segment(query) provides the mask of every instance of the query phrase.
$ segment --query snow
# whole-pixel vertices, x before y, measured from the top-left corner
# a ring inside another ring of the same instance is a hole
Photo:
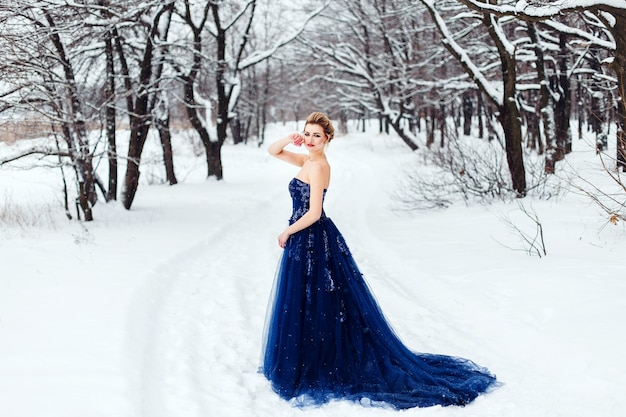
[[[525,14],[529,16],[542,17],[548,17],[555,16],[567,11],[573,11],[592,8],[599,9],[608,8],[617,10],[626,8],[626,5],[623,0],[555,0],[545,1],[519,0],[515,2],[515,5],[494,5],[475,0],[467,0],[465,1],[473,7],[508,14]]]
[[[442,42],[450,46],[451,51],[462,65],[466,67],[471,76],[481,87],[494,103],[501,105],[503,100],[502,93],[499,88],[493,85],[486,79],[484,74],[476,65],[469,56],[467,52],[456,42],[449,30],[445,21],[436,9],[434,0],[423,0],[422,2],[428,9],[432,18],[439,30],[442,36]],[[502,44],[508,44],[507,39],[502,39]]]
[[[598,8],[606,7],[616,9],[622,9],[626,8],[623,0],[558,0],[545,3],[525,0],[521,0],[516,3],[515,9],[516,10],[537,16],[552,16],[558,14],[563,10]]]
[[[0,415],[25,417],[236,416],[405,416],[610,417],[624,415],[626,378],[625,269],[626,232],[623,222],[613,226],[591,201],[572,192],[548,202],[527,197],[522,203],[536,212],[544,228],[547,257],[529,256],[504,218],[524,229],[533,230],[515,202],[469,207],[459,204],[442,211],[403,212],[391,198],[405,170],[421,161],[395,136],[355,133],[335,138],[328,150],[333,176],[325,208],[342,232],[390,322],[408,346],[417,351],[464,356],[490,368],[505,385],[464,407],[413,409],[401,412],[340,402],[303,411],[278,398],[257,370],[262,343],[265,312],[280,251],[276,240],[291,212],[287,184],[297,170],[275,159],[253,144],[224,147],[224,181],[206,180],[203,156],[195,157],[189,137],[174,136],[175,163],[180,185],[163,186],[157,139],[151,138],[146,149],[141,184],[130,212],[117,204],[97,204],[94,222],[87,224],[63,219],[58,168],[23,170],[13,165],[0,168],[0,208],[20,212],[26,226],[0,223]],[[592,140],[576,140],[568,163],[585,170],[586,179],[610,185],[596,158]],[[296,126],[273,126],[268,136],[278,138]],[[0,155],[10,154],[27,141],[11,145],[0,144]]]
[[[626,2],[622,0],[559,0],[546,2],[538,1],[519,0],[513,5],[506,5],[491,4],[476,0],[462,0],[470,8],[484,12],[492,11],[499,15],[509,15],[530,18],[543,18],[542,23],[560,32],[572,34],[604,49],[611,51],[616,49],[615,41],[610,33],[603,32],[603,35],[611,37],[609,41],[588,32],[555,21],[549,18],[561,15],[568,12],[573,12],[594,10],[604,18],[612,28],[617,20],[612,14],[626,8]],[[429,9],[433,7],[432,0],[421,0]],[[598,27],[605,24],[598,22]]]

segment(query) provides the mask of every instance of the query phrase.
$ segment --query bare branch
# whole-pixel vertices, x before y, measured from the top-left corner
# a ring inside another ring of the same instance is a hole
[[[503,216],[503,220],[513,232],[517,234],[520,238],[525,247],[525,251],[530,255],[538,255],[540,258],[547,255],[542,224],[537,214],[532,207],[530,212],[518,199],[518,209],[534,224],[535,228],[534,233],[528,233],[516,225],[509,216]]]
[[[70,153],[49,148],[33,148],[24,151],[12,156],[0,159],[0,166],[13,162],[25,157],[32,155],[40,155],[43,157],[51,156],[66,157],[71,157]]]
[[[301,35],[311,20],[317,16],[328,7],[330,0],[326,0],[323,5],[322,5],[305,17],[300,24],[293,32],[278,39],[271,47],[266,50],[253,52],[252,54],[241,61],[238,66],[238,70],[243,70],[255,65],[267,59],[276,53],[275,52]]]

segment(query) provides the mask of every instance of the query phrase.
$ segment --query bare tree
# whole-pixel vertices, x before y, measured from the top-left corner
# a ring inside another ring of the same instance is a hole
[[[566,154],[571,152],[572,135],[570,126],[571,112],[571,102],[570,81],[574,72],[572,71],[570,61],[572,55],[569,51],[566,35],[544,30],[537,23],[531,22],[525,25],[532,44],[530,45],[534,51],[538,85],[539,85],[539,99],[535,107],[531,109],[532,113],[540,113],[541,127],[538,131],[539,141],[545,144],[546,155],[545,162],[545,170],[549,173],[554,173],[556,169],[556,163],[564,159]]]
[[[220,2],[206,1],[200,5],[192,5],[185,0],[177,11],[192,33],[192,57],[188,72],[179,67],[180,76],[184,83],[186,105],[190,122],[200,137],[206,149],[208,176],[213,176],[220,180],[224,177],[221,157],[221,149],[227,138],[229,125],[235,116],[237,104],[242,87],[242,72],[255,66],[273,56],[278,50],[294,40],[304,29],[310,20],[316,16],[326,7],[326,3],[303,15],[293,29],[282,33],[265,48],[260,50],[250,50],[249,43],[254,31],[254,22],[258,2],[254,0]],[[198,111],[203,106],[199,102],[208,103],[207,99],[198,99],[198,79],[208,80],[206,65],[212,66],[208,71],[214,82],[215,122],[215,135],[211,135],[209,117],[202,119]],[[215,55],[211,59],[207,53],[205,44],[208,39],[212,40],[209,51]]]
[[[456,57],[467,73],[473,79],[484,94],[498,110],[498,119],[502,127],[508,164],[513,188],[519,196],[524,196],[527,191],[525,168],[523,159],[522,140],[522,127],[517,95],[516,47],[507,39],[503,25],[511,19],[499,19],[488,11],[477,16],[495,45],[501,68],[501,86],[498,90],[493,87],[493,81],[486,78],[484,73],[469,55],[465,49],[457,42],[454,35],[450,31],[446,22],[436,7],[433,1],[421,0],[430,13],[434,22],[442,37],[444,44],[451,54]]]
[[[116,102],[117,98],[116,91],[116,81],[114,39],[116,33],[114,27],[106,27],[103,35],[104,41],[104,53],[106,62],[105,71],[104,93],[105,107],[105,128],[107,140],[107,154],[109,174],[108,190],[105,198],[107,202],[117,200],[118,178],[118,168],[117,145],[117,117]],[[108,19],[112,17],[108,0],[99,0],[98,4],[101,6],[101,11],[103,19]]]
[[[391,126],[412,151],[418,148],[417,140],[412,130],[416,112],[414,99],[418,94],[420,80],[419,71],[428,60],[419,44],[414,14],[420,12],[411,1],[388,2],[343,0],[334,4],[321,27],[316,27],[316,33],[301,40],[316,55],[317,65],[325,75],[319,76],[333,85],[343,109],[357,113],[361,112],[378,116],[381,121],[381,131]]]
[[[81,71],[83,55],[79,53],[81,42],[85,42],[87,36],[83,22],[77,15],[85,17],[87,9],[59,6],[52,3],[36,4],[18,0],[2,6],[0,10],[0,23],[4,30],[0,39],[3,56],[0,65],[0,73],[13,75],[3,81],[11,87],[0,97],[3,109],[13,109],[22,114],[35,114],[49,122],[51,127],[51,134],[63,140],[64,147],[48,146],[30,149],[24,153],[7,158],[0,162],[5,163],[30,154],[41,154],[68,159],[75,173],[78,205],[86,221],[93,220],[92,206],[96,203],[95,176],[93,168],[93,148],[89,141],[87,127],[89,113],[81,88],[86,83],[78,78],[86,76]],[[73,39],[61,35],[68,30],[74,34]]]
[[[126,99],[127,113],[129,120],[130,132],[126,172],[122,197],[124,207],[129,210],[132,205],[139,183],[141,157],[151,123],[154,106],[157,101],[154,95],[159,93],[153,86],[158,85],[160,72],[158,68],[163,63],[158,60],[160,42],[166,38],[175,2],[158,2],[145,5],[145,9],[132,10],[139,15],[140,27],[124,27],[132,31],[142,39],[141,51],[136,51],[132,44],[126,43],[128,39],[118,29],[115,34],[116,53],[119,61],[120,75],[124,81]],[[136,72],[138,77],[132,77]],[[130,64],[134,64],[131,71]]]
[[[566,0],[547,1],[543,0],[519,1],[513,5],[499,5],[477,0],[458,0],[474,10],[484,13],[493,13],[501,16],[507,15],[522,19],[533,21],[541,21],[546,25],[560,32],[583,39],[597,47],[608,50],[614,55],[607,62],[616,75],[619,94],[619,100],[616,108],[618,121],[616,156],[617,165],[626,172],[626,2],[607,2],[599,0],[588,1]],[[587,31],[558,22],[553,18],[565,13],[583,13],[585,19],[593,22],[594,31]]]

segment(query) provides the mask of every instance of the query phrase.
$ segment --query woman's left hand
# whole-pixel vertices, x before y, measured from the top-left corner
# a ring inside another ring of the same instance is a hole
[[[286,231],[285,231],[279,235],[278,238],[278,243],[281,248],[284,248],[289,237],[290,237],[290,233],[289,233]]]

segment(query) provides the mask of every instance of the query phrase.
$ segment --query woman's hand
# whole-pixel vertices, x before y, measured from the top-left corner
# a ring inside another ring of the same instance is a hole
[[[278,243],[280,247],[284,249],[285,245],[291,234],[285,230],[285,231],[278,236]]]
[[[304,138],[301,133],[294,132],[289,135],[289,137],[291,140],[293,145],[300,147],[304,142]]]
[[[302,134],[294,132],[272,143],[268,148],[268,153],[273,156],[294,165],[301,167],[303,166],[308,157],[307,155],[286,150],[284,148],[291,144],[298,147],[303,145],[305,142]]]

